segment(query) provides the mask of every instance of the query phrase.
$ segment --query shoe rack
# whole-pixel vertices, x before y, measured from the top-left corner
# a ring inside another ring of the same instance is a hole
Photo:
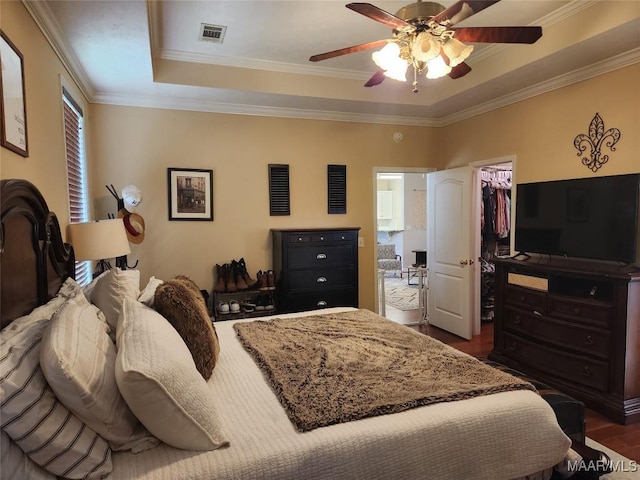
[[[214,321],[223,321],[259,317],[276,314],[277,310],[275,303],[275,289],[271,290],[248,290],[233,292],[213,292],[212,304]],[[231,302],[238,302],[239,312],[232,312],[230,307],[229,313],[222,313],[220,305],[225,304],[231,307]],[[248,304],[255,305],[252,312]],[[265,309],[258,309],[262,306]],[[272,307],[268,309],[268,304]]]

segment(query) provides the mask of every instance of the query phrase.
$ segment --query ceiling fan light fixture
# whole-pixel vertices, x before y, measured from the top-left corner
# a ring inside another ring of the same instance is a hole
[[[452,68],[451,66],[446,64],[444,60],[441,56],[438,56],[433,59],[427,63],[427,70],[426,77],[429,79],[436,79],[447,75],[451,72]]]
[[[454,38],[450,38],[443,44],[442,49],[449,59],[449,64],[452,68],[460,64],[466,60],[473,50],[474,46],[470,45],[466,45],[459,41]]]

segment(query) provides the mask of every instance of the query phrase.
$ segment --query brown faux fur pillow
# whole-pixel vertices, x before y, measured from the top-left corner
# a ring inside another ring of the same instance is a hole
[[[173,279],[178,280],[184,282],[196,295],[198,299],[202,300],[204,303],[204,299],[200,290],[197,284],[189,277],[185,275],[178,275]]]
[[[162,283],[155,291],[154,306],[157,311],[170,322],[183,339],[191,353],[196,366],[205,380],[209,379],[215,366],[219,352],[219,343],[216,333],[199,289],[194,290],[188,283],[181,279],[172,279]]]

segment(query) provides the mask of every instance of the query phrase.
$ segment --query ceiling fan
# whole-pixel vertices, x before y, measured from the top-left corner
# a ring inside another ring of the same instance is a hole
[[[473,46],[466,45],[462,42],[479,43],[516,43],[533,44],[542,36],[542,27],[535,26],[452,27],[471,16],[501,0],[461,0],[446,8],[438,3],[418,1],[402,8],[394,15],[368,3],[350,3],[345,6],[354,11],[393,28],[392,38],[378,40],[311,56],[309,60],[315,62],[368,49],[383,47],[381,51],[373,52],[372,57],[379,69],[365,84],[366,88],[380,84],[387,77],[406,82],[406,72],[409,66],[413,67],[413,91],[417,92],[418,75],[426,70],[426,77],[432,79],[447,75],[453,79],[460,78],[472,70],[464,61],[473,50]]]

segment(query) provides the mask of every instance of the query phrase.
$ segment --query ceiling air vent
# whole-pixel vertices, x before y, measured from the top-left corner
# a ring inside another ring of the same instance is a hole
[[[290,202],[289,179],[289,165],[275,164],[268,164],[269,174],[269,183],[270,213],[271,216],[290,215]]]
[[[227,26],[223,26],[201,23],[200,40],[216,43],[222,43],[226,32]]]
[[[346,214],[346,165],[328,165],[328,214]]]

